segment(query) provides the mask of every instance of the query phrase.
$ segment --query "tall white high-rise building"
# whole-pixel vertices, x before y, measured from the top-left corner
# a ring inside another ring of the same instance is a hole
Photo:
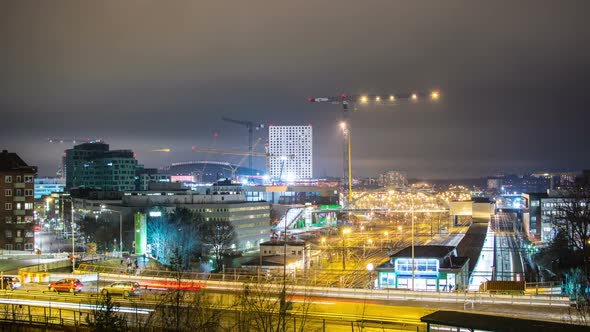
[[[269,126],[269,143],[268,150],[270,159],[268,173],[271,179],[289,181],[293,181],[312,178],[313,160],[313,150],[312,126]]]

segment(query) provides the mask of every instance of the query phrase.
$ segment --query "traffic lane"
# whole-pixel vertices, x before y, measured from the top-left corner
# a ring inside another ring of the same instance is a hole
[[[288,295],[288,300],[294,303],[294,310],[298,310],[300,305],[309,305],[309,311],[329,313],[335,315],[357,315],[362,312],[361,318],[368,316],[380,317],[384,319],[390,319],[410,321],[417,319],[435,310],[466,310],[476,312],[526,317],[547,320],[561,320],[569,314],[569,308],[554,307],[513,305],[507,304],[479,303],[473,304],[467,299],[454,302],[433,302],[410,300],[373,299],[368,296],[356,299],[350,298],[328,298],[321,296],[300,296]],[[148,308],[164,300],[161,296],[166,295],[166,291],[147,290],[142,292],[138,298],[126,298],[122,304],[132,304]],[[46,291],[41,291],[44,296],[50,296],[52,301],[61,301],[77,303],[93,303],[98,295],[90,292],[78,294],[61,293],[57,294]],[[219,298],[221,302],[212,302],[228,305],[235,304],[244,293],[240,290],[229,291],[225,290],[214,290],[210,289],[203,293],[215,298]],[[10,292],[5,292],[15,295],[11,298],[35,298],[36,291],[17,290]],[[41,285],[29,285],[24,289],[40,289]],[[262,296],[276,296],[271,292],[263,290]]]
[[[25,283],[19,288],[12,291],[14,292],[45,292],[52,293],[49,289],[50,281],[38,283]],[[81,291],[75,293],[96,293],[96,289],[97,283],[95,282],[90,282],[86,281],[88,282],[83,282],[83,287]],[[108,285],[105,282],[104,285]]]
[[[194,291],[198,291],[202,289],[203,285],[202,283],[192,282],[181,283],[180,285],[176,282],[149,282],[144,281],[138,282],[140,285],[140,296],[146,293],[146,297],[157,297],[171,290]],[[68,292],[53,292],[49,290],[50,281],[42,283],[29,283],[23,284],[20,288],[6,292],[5,294],[10,294],[12,292],[18,295],[20,293],[42,293],[53,294],[57,293],[72,294]],[[94,281],[87,281],[82,283],[84,286],[80,292],[76,292],[73,294],[90,295],[95,295],[100,293],[101,289],[114,283],[116,281],[99,281],[98,283]]]

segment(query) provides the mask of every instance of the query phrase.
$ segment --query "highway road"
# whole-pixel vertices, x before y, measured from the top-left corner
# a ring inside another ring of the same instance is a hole
[[[381,328],[385,331],[405,329],[416,331],[416,327],[424,327],[418,320],[423,316],[437,310],[464,310],[472,312],[560,321],[569,313],[568,301],[556,298],[527,296],[515,298],[511,296],[490,296],[486,294],[426,293],[420,292],[323,288],[289,287],[288,298],[293,304],[290,314],[307,312],[309,327],[326,325],[329,331],[350,331],[351,325],[357,326],[363,320],[368,328]],[[57,294],[46,291],[46,285],[26,284],[21,290],[11,291],[0,291],[0,303],[64,309],[66,313],[59,312],[59,315],[67,316],[68,309],[86,312],[93,309],[97,299],[96,285],[87,285],[83,293],[73,295],[66,293]],[[141,320],[141,315],[149,315],[161,298],[165,291],[157,290],[142,290],[142,296],[127,299],[120,297],[114,297],[124,311],[128,312],[137,320]],[[206,294],[221,308],[233,308],[243,290],[243,285],[236,283],[209,282],[202,292]],[[259,299],[267,298],[276,299],[281,286],[273,285],[255,285],[264,290]],[[121,279],[106,276],[105,279]]]

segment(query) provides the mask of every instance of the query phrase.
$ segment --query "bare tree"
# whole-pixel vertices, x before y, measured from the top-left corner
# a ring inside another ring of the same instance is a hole
[[[162,297],[154,310],[147,319],[144,327],[149,328],[155,328],[174,331],[207,331],[216,332],[225,330],[223,323],[228,320],[224,316],[224,311],[229,309],[221,305],[221,298],[216,299],[203,291],[198,292],[182,290],[181,286],[184,266],[183,257],[180,249],[177,247],[172,250],[172,255],[170,259],[171,265],[175,272],[176,284],[175,289],[162,293]]]
[[[590,233],[590,186],[584,185],[574,187],[567,192],[566,197],[562,198],[560,203],[558,204],[556,214],[553,218],[553,224],[558,234],[562,235],[566,239],[568,248],[567,264],[559,263],[568,266],[569,270],[563,272],[563,283],[565,292],[571,296],[576,302],[575,312],[571,316],[572,323],[587,325],[590,323]],[[557,237],[552,241],[556,244]]]
[[[235,329],[234,330],[242,332],[258,331],[271,332],[297,331],[302,332],[321,330],[318,326],[315,327],[308,323],[308,316],[311,305],[309,290],[306,286],[297,287],[289,285],[285,288],[280,284],[271,284],[256,282],[244,284],[243,290],[239,296],[239,303]],[[296,303],[292,300],[297,297]]]
[[[232,223],[228,221],[205,221],[200,223],[199,234],[202,244],[213,252],[216,264],[216,269],[219,269],[222,263],[222,258],[223,254],[231,249],[236,240],[236,234],[235,229]]]
[[[174,213],[166,215],[164,218],[160,218],[149,223],[147,228],[148,240],[158,260],[165,265],[170,265],[174,249],[180,250],[178,254],[182,256],[183,269],[189,268],[191,259],[199,252],[200,244],[198,234],[198,221],[200,216],[187,209],[179,208]]]
[[[557,214],[553,220],[554,227],[565,234],[569,244],[575,254],[581,255],[582,259],[582,267],[586,278],[586,282],[590,281],[590,187],[588,186],[574,188],[568,192],[567,197],[562,198],[561,202],[557,208]]]
[[[240,309],[238,323],[238,330],[242,332],[254,331],[275,332],[283,331],[284,322],[281,318],[280,312],[281,306],[281,297],[276,295],[281,291],[276,287],[268,287],[268,285],[257,283],[244,284],[243,292],[240,295]]]
[[[127,330],[126,319],[121,315],[118,312],[119,305],[113,301],[111,296],[107,293],[105,297],[99,300],[96,308],[92,310],[91,315],[86,316],[86,321],[92,331],[102,332],[119,331],[123,331]]]
[[[172,244],[174,243],[174,236],[175,230],[168,226],[168,221],[163,218],[148,222],[147,226],[148,242],[151,246],[154,255],[159,262],[165,265],[169,265],[169,259],[171,255]]]

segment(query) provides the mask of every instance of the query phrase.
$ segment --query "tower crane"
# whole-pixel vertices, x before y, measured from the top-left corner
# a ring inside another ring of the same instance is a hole
[[[314,97],[308,98],[308,101],[314,103],[328,103],[340,105],[342,110],[340,126],[343,132],[343,178],[345,181],[348,177],[349,202],[352,201],[352,158],[351,140],[349,120],[349,104],[354,106],[366,104],[381,105],[395,105],[402,100],[409,100],[412,102],[417,102],[422,99],[427,98],[436,102],[440,97],[440,93],[437,89],[429,93],[421,92],[417,92],[396,94],[374,95],[349,95],[344,93],[336,97]],[[355,106],[352,110],[356,110]]]
[[[242,165],[245,160],[249,155],[244,155],[235,166],[236,167],[230,167],[231,175],[232,178],[235,178],[235,173],[240,166]],[[253,145],[252,148],[254,148],[261,142],[262,138],[263,137],[259,137]]]
[[[87,142],[100,142],[103,140],[99,139],[92,139],[88,138],[84,139],[76,138],[47,138],[47,142],[52,144],[59,143],[74,143],[72,144]]]
[[[250,154],[249,161],[249,165],[250,173],[252,170],[252,164],[253,134],[253,130],[259,130],[264,128],[266,126],[263,124],[255,123],[251,121],[249,121],[237,120],[225,117],[222,117],[223,121],[240,125],[245,126],[248,130],[248,150]]]

